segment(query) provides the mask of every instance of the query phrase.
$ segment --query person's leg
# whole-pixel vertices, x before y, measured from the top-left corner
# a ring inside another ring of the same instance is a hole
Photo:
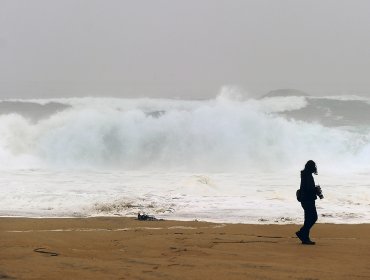
[[[303,227],[300,230],[301,236],[306,240],[310,240],[309,236],[310,232],[310,230],[317,220],[318,217],[317,214],[315,203],[315,201],[306,201],[308,202],[303,202],[301,203],[304,210],[304,218],[305,218]]]

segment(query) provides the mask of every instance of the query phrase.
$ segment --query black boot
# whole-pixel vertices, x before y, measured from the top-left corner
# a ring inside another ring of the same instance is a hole
[[[298,231],[295,233],[297,237],[301,240],[302,243],[308,240],[307,239],[307,238],[303,235],[301,231]]]
[[[296,232],[296,236],[301,240],[302,244],[307,245],[315,245],[315,242],[311,241],[309,237],[306,237],[301,231],[297,231],[299,232]]]
[[[303,246],[304,245],[315,245],[315,242],[310,240],[311,239],[306,239],[308,240],[302,241]]]

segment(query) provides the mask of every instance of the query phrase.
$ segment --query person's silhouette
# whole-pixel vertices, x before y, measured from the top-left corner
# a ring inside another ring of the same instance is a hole
[[[314,245],[316,242],[311,241],[309,236],[310,234],[310,230],[317,220],[318,218],[316,209],[315,202],[317,194],[315,183],[312,174],[318,174],[316,165],[314,161],[310,160],[305,164],[305,168],[301,172],[301,182],[300,187],[301,197],[300,201],[303,209],[304,209],[304,224],[298,232],[296,232],[297,237],[302,241],[302,244],[310,245]]]

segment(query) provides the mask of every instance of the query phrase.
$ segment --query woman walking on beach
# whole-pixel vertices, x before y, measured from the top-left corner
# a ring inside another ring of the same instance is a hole
[[[302,241],[302,244],[311,245],[316,244],[309,238],[310,230],[317,220],[318,218],[315,203],[317,196],[319,185],[317,188],[315,185],[314,179],[312,174],[317,175],[317,167],[314,161],[310,160],[305,164],[305,168],[301,172],[300,196],[300,200],[302,207],[304,210],[304,224],[302,228],[296,233],[297,237]],[[320,191],[320,199],[322,195]]]

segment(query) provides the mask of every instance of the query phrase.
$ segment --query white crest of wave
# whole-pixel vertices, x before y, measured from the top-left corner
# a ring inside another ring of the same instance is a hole
[[[305,99],[300,97],[274,98],[270,100],[243,99],[239,94],[229,94],[226,90],[215,100],[193,101],[150,99],[76,99],[63,101],[73,107],[34,124],[19,115],[13,114],[0,116],[0,165],[1,169],[14,168],[116,168],[127,170],[148,169],[177,170],[220,171],[260,170],[302,166],[307,159],[314,159],[320,162],[350,164],[354,162],[369,165],[370,161],[365,155],[370,149],[368,137],[338,129],[324,127],[319,124],[310,124],[285,119],[273,113],[305,107]]]

